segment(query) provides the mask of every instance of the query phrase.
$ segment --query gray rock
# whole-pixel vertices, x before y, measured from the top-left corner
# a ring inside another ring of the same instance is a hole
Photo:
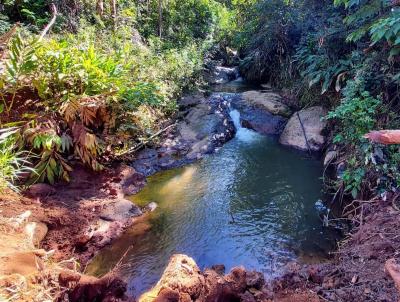
[[[242,99],[238,99],[232,103],[232,107],[240,112],[240,117],[242,126],[253,130],[259,133],[266,135],[277,135],[281,133],[286,123],[287,119],[283,117],[276,115],[272,114],[266,110],[250,105]]]
[[[118,199],[116,202],[108,204],[102,211],[100,218],[107,221],[120,221],[122,222],[129,219],[133,217],[141,216],[143,214],[139,207],[135,205],[130,201],[126,199]]]
[[[204,138],[212,133],[217,126],[220,121],[220,117],[215,114],[210,112],[211,109],[209,105],[205,104],[200,104],[192,109],[189,114],[185,117],[184,122],[179,125],[178,130],[180,135],[183,140],[192,140],[192,141],[205,139]]]
[[[243,93],[243,97],[245,101],[249,104],[265,110],[269,112],[274,115],[280,115],[286,117],[290,117],[291,111],[289,107],[281,102],[282,98],[280,95],[272,92],[252,91],[248,91]]]
[[[251,129],[259,133],[266,135],[277,135],[281,133],[285,124],[287,120],[279,116],[272,115],[271,113],[265,111],[261,111],[257,109],[248,109],[241,113],[241,122],[243,127]]]
[[[280,138],[280,144],[288,146],[304,151],[309,151],[305,137],[306,136],[310,150],[317,152],[321,150],[325,143],[326,139],[322,132],[326,125],[326,121],[322,119],[326,114],[328,112],[320,106],[315,106],[299,111],[298,113],[304,127],[304,133],[300,121],[296,113],[290,118]]]
[[[192,107],[205,102],[205,98],[204,98],[203,94],[199,93],[198,94],[192,95],[183,96],[182,98],[178,100],[178,104],[181,108],[185,108]]]
[[[227,83],[230,81],[234,80],[239,77],[239,72],[237,67],[232,67],[216,66],[206,72],[205,77],[206,81],[211,85],[216,84],[222,84]]]

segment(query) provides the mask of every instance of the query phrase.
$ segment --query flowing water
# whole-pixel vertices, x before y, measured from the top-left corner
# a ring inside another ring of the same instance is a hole
[[[159,173],[149,178],[147,186],[138,194],[131,198],[136,204],[143,205],[155,200],[159,207],[146,218],[142,219],[120,238],[100,253],[88,268],[87,273],[100,274],[105,273],[115,265],[125,252],[129,249],[119,269],[122,276],[128,281],[130,293],[137,295],[148,289],[158,281],[172,254],[183,253],[193,257],[201,268],[208,267],[215,264],[224,264],[228,270],[234,266],[243,265],[248,269],[254,269],[264,272],[267,278],[279,273],[279,269],[288,262],[295,259],[307,262],[319,261],[334,247],[336,234],[322,226],[315,204],[321,196],[321,181],[322,167],[321,162],[306,155],[280,146],[275,137],[265,137],[240,126],[238,111],[232,111],[231,116],[237,129],[235,138],[222,147],[217,153],[208,157],[197,163],[180,168]]]

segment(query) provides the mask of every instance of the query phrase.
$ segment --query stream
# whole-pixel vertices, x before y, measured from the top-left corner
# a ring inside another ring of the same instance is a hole
[[[307,155],[281,146],[275,136],[264,136],[240,126],[240,112],[233,110],[229,113],[237,131],[235,137],[216,152],[195,163],[179,168],[160,172],[148,178],[148,184],[142,191],[132,197],[132,201],[142,207],[153,201],[158,204],[157,209],[140,220],[111,245],[105,248],[93,259],[86,272],[90,274],[101,275],[111,270],[126,252],[118,270],[119,274],[127,280],[129,286],[128,291],[136,296],[151,288],[159,279],[171,256],[176,253],[182,253],[193,257],[201,269],[217,264],[225,264],[227,272],[234,266],[244,265],[246,269],[261,271],[268,278],[278,275],[284,265],[293,260],[308,263],[319,262],[327,257],[328,252],[335,248],[335,240],[338,235],[335,231],[323,227],[319,216],[317,206],[322,195],[322,162]]]

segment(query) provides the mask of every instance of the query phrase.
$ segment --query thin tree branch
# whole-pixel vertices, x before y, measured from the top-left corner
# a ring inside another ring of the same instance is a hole
[[[52,14],[52,19],[50,21],[44,29],[39,37],[38,41],[41,41],[43,38],[54,24],[56,20],[57,14],[57,9],[54,3],[52,3],[51,2],[50,7]]]

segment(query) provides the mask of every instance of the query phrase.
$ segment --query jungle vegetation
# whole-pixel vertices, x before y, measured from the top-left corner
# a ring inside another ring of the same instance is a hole
[[[1,106],[0,161],[2,186],[21,184],[18,179],[27,184],[38,182],[53,183],[60,179],[68,180],[72,160],[78,160],[95,170],[100,170],[122,152],[143,141],[159,130],[165,120],[177,111],[176,101],[182,93],[200,84],[205,55],[217,47],[224,52],[228,48],[238,50],[241,74],[249,81],[271,84],[287,92],[298,109],[320,103],[331,111],[327,117],[332,133],[331,141],[337,148],[339,157],[345,164],[339,180],[331,184],[334,188],[354,197],[364,197],[400,185],[399,147],[371,144],[362,136],[370,130],[399,128],[400,40],[400,1],[396,0],[155,0],[54,0],[5,0],[0,6],[1,62],[0,88]]]

